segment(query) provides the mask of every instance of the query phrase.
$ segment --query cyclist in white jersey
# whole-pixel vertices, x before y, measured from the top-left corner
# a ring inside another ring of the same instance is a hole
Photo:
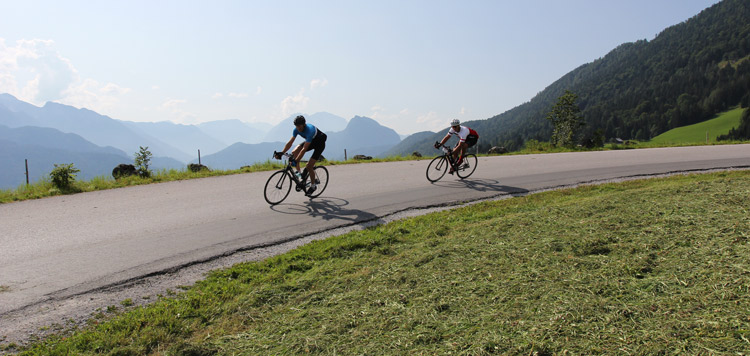
[[[452,154],[454,161],[458,158],[458,162],[456,164],[458,167],[462,162],[467,149],[473,146],[477,143],[479,135],[476,131],[465,126],[461,126],[459,119],[455,119],[450,122],[451,127],[446,135],[441,142],[435,144],[436,149],[449,140],[452,135],[458,135],[459,141],[453,149]],[[454,173],[451,166],[450,174]]]

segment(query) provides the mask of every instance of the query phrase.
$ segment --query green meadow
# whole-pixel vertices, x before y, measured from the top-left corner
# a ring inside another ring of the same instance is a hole
[[[684,144],[703,143],[711,143],[716,142],[716,138],[721,135],[727,134],[731,129],[739,126],[743,108],[737,108],[718,115],[714,118],[703,122],[687,126],[676,128],[655,137],[649,142],[655,144]],[[708,142],[707,141],[707,133],[708,135]]]

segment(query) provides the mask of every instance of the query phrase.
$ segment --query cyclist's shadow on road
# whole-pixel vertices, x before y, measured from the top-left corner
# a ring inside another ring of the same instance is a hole
[[[529,192],[529,190],[522,188],[503,185],[497,180],[491,179],[475,179],[468,178],[460,180],[449,180],[432,183],[433,185],[448,188],[469,188],[476,191],[483,192],[492,192],[512,194],[524,194]]]
[[[282,213],[296,215],[306,214],[315,217],[320,217],[325,220],[338,220],[349,221],[353,223],[373,221],[380,218],[376,215],[368,212],[356,209],[348,209],[349,201],[340,198],[330,197],[323,197],[310,200],[300,204],[281,204],[269,207],[273,210]]]

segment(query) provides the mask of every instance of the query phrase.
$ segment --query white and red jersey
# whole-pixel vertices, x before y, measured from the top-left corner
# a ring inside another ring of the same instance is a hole
[[[459,131],[455,131],[452,126],[449,130],[448,134],[453,135],[457,135],[459,138],[459,142],[465,142],[467,137],[471,135],[478,137],[478,133],[474,130],[465,126],[460,126],[460,127]]]

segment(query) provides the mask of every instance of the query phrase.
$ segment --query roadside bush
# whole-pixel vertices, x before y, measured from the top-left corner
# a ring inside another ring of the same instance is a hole
[[[605,136],[604,138],[604,133],[601,129],[597,129],[596,131],[585,134],[583,138],[581,139],[580,144],[583,147],[590,149],[602,147],[604,146]]]
[[[210,171],[210,170],[207,166],[200,164],[190,163],[187,168],[192,172],[200,172],[205,170],[206,171]]]
[[[135,166],[130,164],[121,164],[114,168],[112,172],[112,176],[116,179],[120,179],[120,178],[129,176],[134,175],[137,173]]]
[[[150,161],[153,154],[148,150],[148,146],[144,147],[139,145],[140,149],[139,152],[135,153],[135,157],[134,162],[137,169],[139,175],[144,178],[148,178],[151,176],[151,172],[149,169]]]
[[[55,168],[51,171],[50,176],[51,180],[55,187],[62,191],[70,190],[74,181],[76,177],[76,173],[80,172],[80,170],[74,167],[73,163],[68,164],[54,164]]]

